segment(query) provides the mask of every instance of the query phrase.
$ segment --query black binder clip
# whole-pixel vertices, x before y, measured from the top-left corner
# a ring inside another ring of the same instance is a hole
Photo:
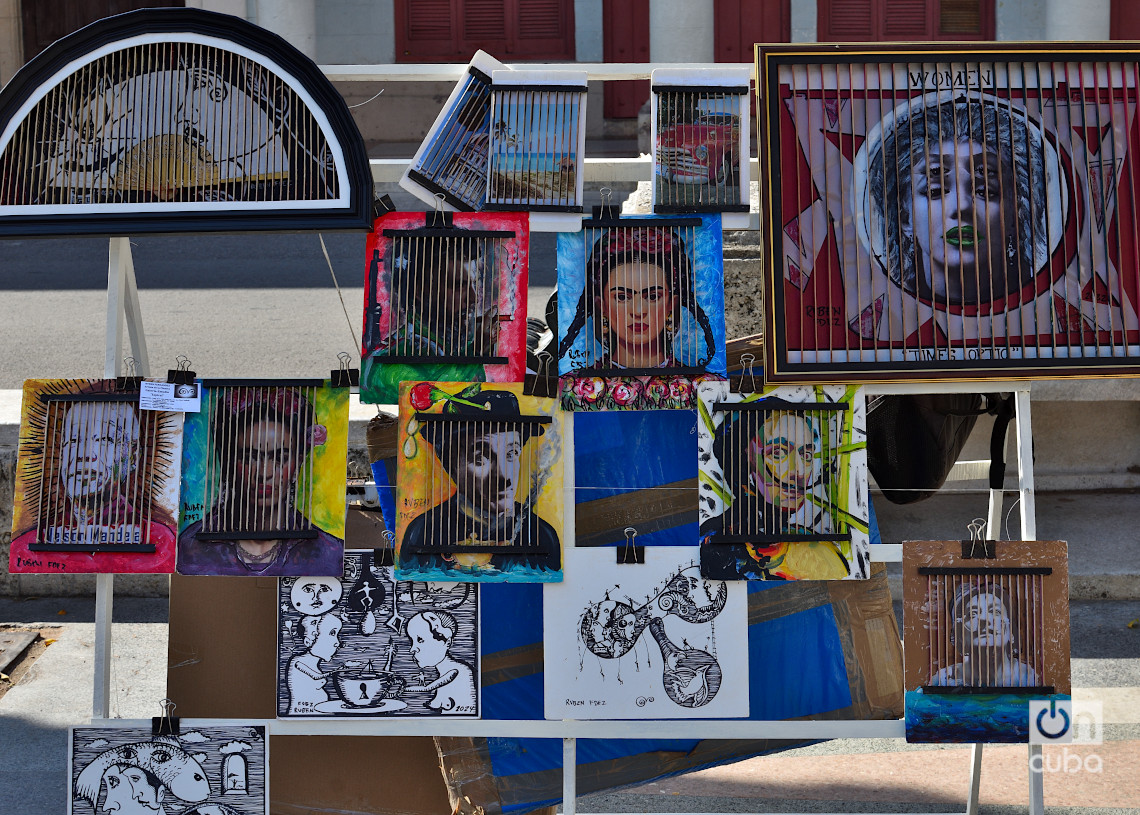
[[[168,369],[167,380],[168,384],[185,385],[193,385],[197,374],[189,368],[190,364],[190,360],[183,355],[179,355],[176,359],[177,369]]]
[[[137,361],[132,357],[129,356],[124,358],[124,362],[127,372],[125,376],[116,377],[116,391],[121,392],[131,392],[138,391],[141,386],[142,377],[137,374]]]
[[[754,367],[756,359],[755,353],[747,352],[741,355],[740,360],[742,369],[738,377],[735,390],[731,386],[731,377],[730,380],[730,391],[743,394],[756,394],[756,384]],[[745,383],[747,379],[747,391]]]
[[[175,703],[169,698],[165,698],[160,702],[163,712],[162,716],[152,718],[152,736],[174,736],[176,737],[180,735],[180,719],[172,716],[173,711],[176,707]]]
[[[343,351],[338,354],[339,368],[331,371],[331,388],[344,388],[352,386],[359,386],[359,369],[355,368],[350,368],[351,356],[346,352]]]
[[[617,564],[645,564],[645,546],[636,544],[637,529],[633,527],[627,527],[624,531],[626,539],[624,544],[617,548],[617,556],[616,560]]]
[[[593,208],[592,214],[595,221],[605,221],[610,222],[619,220],[621,214],[613,202],[612,190],[607,187],[602,187],[599,191],[602,204]]]
[[[377,219],[388,213],[396,210],[396,207],[388,193],[374,198],[372,205],[373,220]]]
[[[387,542],[387,547],[373,549],[373,565],[378,567],[389,566],[394,566],[394,541],[395,537],[393,531],[385,530],[383,534]]]
[[[979,518],[971,522],[967,527],[971,535],[971,541],[961,541],[963,559],[996,559],[996,541],[985,539],[986,522]]]
[[[454,226],[454,214],[445,208],[445,196],[441,193],[435,193],[435,209],[425,219],[425,226],[432,228],[443,229],[452,229]]]

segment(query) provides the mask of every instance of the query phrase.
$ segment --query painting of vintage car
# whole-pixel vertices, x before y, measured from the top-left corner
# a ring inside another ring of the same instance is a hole
[[[657,137],[657,171],[662,180],[678,184],[730,186],[739,176],[739,116],[732,113],[699,113],[694,120],[675,122],[660,128]]]

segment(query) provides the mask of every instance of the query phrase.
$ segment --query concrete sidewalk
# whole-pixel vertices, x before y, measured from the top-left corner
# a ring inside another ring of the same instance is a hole
[[[1035,494],[1037,539],[1068,541],[1070,597],[1075,600],[1140,600],[1140,491],[1100,491],[1096,492],[1050,492]],[[945,489],[925,501],[907,505],[893,505],[880,494],[872,495],[883,542],[970,539],[966,524],[975,518],[985,518],[988,510],[988,491],[980,488],[972,491],[953,491]],[[1017,493],[1007,491],[1004,496],[1003,519],[1000,540],[1021,539]],[[892,594],[895,599],[901,598],[900,564],[887,564]]]

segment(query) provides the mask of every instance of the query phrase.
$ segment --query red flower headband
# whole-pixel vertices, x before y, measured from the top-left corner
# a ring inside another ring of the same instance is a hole
[[[286,387],[236,387],[228,389],[222,405],[234,416],[256,406],[263,405],[281,416],[288,417],[298,414],[309,415],[311,408],[309,401],[294,388]],[[327,430],[323,424],[315,423],[307,427],[305,435],[310,446],[318,446],[327,442]]]
[[[658,227],[624,227],[610,230],[603,241],[603,250],[609,253],[641,252],[656,255],[670,255],[678,245],[678,237],[674,231]]]
[[[270,409],[288,417],[309,408],[308,401],[293,388],[281,387],[236,387],[228,389],[224,404],[229,411],[236,414],[256,405],[265,405]]]

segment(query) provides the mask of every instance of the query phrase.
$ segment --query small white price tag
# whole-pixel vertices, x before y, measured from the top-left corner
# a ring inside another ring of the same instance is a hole
[[[145,410],[177,412],[201,412],[201,390],[199,384],[174,384],[144,380],[140,387],[140,409]]]

